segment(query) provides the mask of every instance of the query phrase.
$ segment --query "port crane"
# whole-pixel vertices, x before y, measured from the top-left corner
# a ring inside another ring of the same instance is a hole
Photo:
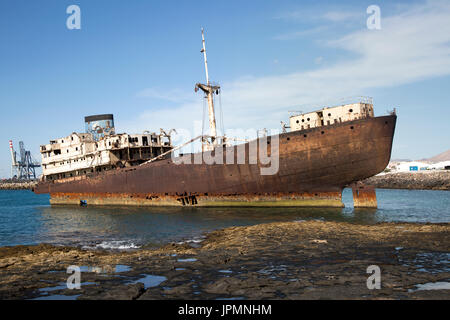
[[[41,166],[38,162],[33,159],[30,151],[25,150],[23,141],[19,141],[19,151],[20,159],[17,158],[17,153],[14,149],[12,140],[10,140],[9,143],[12,161],[11,171],[11,175],[12,179],[17,178],[15,179],[22,180],[32,180],[36,179],[36,171],[35,169]]]

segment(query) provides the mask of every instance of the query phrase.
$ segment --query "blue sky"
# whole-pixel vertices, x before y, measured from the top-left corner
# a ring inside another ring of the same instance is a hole
[[[222,105],[225,129],[241,129],[279,128],[281,119],[287,122],[290,110],[312,111],[313,105],[346,97],[364,95],[374,97],[376,114],[381,115],[396,107],[399,115],[392,157],[418,159],[429,157],[449,149],[450,53],[450,4],[446,1],[281,1],[220,1],[211,2],[130,0],[126,1],[2,0],[0,4],[0,105],[2,112],[0,131],[4,147],[0,149],[0,177],[10,177],[10,161],[8,140],[13,139],[16,147],[21,139],[39,160],[39,145],[84,128],[83,117],[90,114],[114,113],[118,131],[125,132],[159,131],[159,127],[194,129],[194,121],[202,118],[202,97],[193,91],[195,83],[205,79],[201,48],[200,28],[205,27],[210,77],[222,85]],[[73,3],[81,7],[81,30],[68,30],[66,26],[66,8]],[[381,8],[381,30],[368,30],[366,8],[374,3]]]

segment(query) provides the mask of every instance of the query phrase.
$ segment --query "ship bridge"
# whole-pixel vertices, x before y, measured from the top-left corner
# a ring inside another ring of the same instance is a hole
[[[42,162],[43,175],[45,180],[55,180],[74,177],[118,168],[135,166],[166,153],[173,149],[170,134],[161,129],[160,133],[146,132],[139,134],[115,133],[114,122],[112,114],[85,117],[86,132],[80,133],[75,132],[68,136],[50,141],[50,143],[40,147]],[[170,156],[170,154],[159,158],[163,159]]]

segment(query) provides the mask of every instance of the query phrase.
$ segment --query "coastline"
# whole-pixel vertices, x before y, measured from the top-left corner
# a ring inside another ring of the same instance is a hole
[[[5,247],[0,248],[0,299],[18,299],[47,298],[52,295],[81,299],[219,299],[223,298],[264,299],[450,299],[450,290],[418,290],[420,284],[448,282],[450,277],[448,261],[450,237],[450,224],[382,223],[371,225],[359,225],[341,222],[309,221],[288,222],[261,224],[248,227],[233,227],[210,232],[201,243],[173,243],[160,248],[115,252],[46,245]],[[85,266],[81,276],[82,287],[78,290],[68,290],[65,285],[68,275],[65,269],[71,265]],[[381,270],[381,290],[369,290],[366,285],[368,276],[367,267],[371,265],[378,265]]]
[[[374,186],[375,188],[392,189],[428,190],[450,190],[450,170],[445,171],[440,171],[422,172],[410,173],[406,172],[398,173],[388,173],[371,177],[362,181],[363,184]]]
[[[38,182],[36,181],[29,181],[31,182],[26,181],[20,182],[9,181],[7,182],[0,182],[0,190],[32,190],[32,188],[36,186]]]

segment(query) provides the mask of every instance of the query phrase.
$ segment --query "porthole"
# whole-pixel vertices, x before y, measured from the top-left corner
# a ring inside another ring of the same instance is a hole
[[[307,121],[310,121],[310,118],[307,118]]]
[[[305,122],[304,118],[303,120],[302,118],[302,122]]]
[[[350,114],[352,111],[353,113],[353,109],[349,109]]]
[[[328,117],[331,117],[331,113],[328,113]]]
[[[326,132],[322,131],[321,130],[321,134],[324,134]]]
[[[299,123],[299,120],[296,120],[296,123]]]
[[[352,130],[355,128],[352,126],[349,128]]]

